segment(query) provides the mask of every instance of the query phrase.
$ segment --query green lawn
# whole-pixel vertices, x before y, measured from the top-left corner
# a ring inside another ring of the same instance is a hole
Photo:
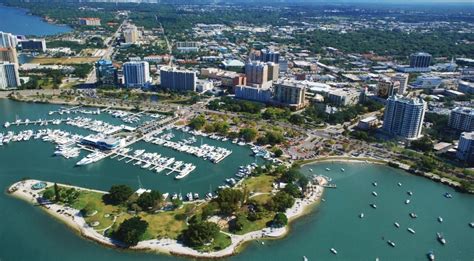
[[[231,240],[229,236],[223,233],[219,233],[212,243],[211,244],[195,248],[197,250],[205,252],[217,251],[225,248],[231,244]]]
[[[272,191],[273,189],[273,182],[275,181],[276,177],[267,175],[259,175],[261,176],[253,177],[244,181],[242,186],[246,186],[246,187],[249,192],[258,193],[268,193]]]

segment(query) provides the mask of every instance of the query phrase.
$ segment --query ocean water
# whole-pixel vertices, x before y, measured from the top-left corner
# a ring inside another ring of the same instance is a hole
[[[266,240],[264,246],[259,242],[252,242],[239,254],[227,259],[234,260],[301,260],[304,255],[310,260],[375,260],[377,256],[381,260],[427,260],[426,253],[432,249],[438,260],[474,260],[474,229],[467,224],[474,221],[474,196],[458,193],[449,187],[389,167],[362,163],[323,163],[303,167],[302,171],[309,175],[317,173],[331,177],[338,189],[325,189],[324,200],[312,212],[291,224],[291,231],[287,237],[277,240]],[[199,165],[197,169],[182,181],[175,181],[173,177],[155,173],[114,159],[107,159],[84,167],[75,167],[75,162],[81,158],[67,160],[52,156],[55,145],[38,140],[8,144],[0,147],[0,186],[3,190],[23,177],[27,177],[105,190],[114,184],[127,184],[138,189],[138,178],[144,187],[169,192],[198,192],[202,194],[223,183],[226,177],[232,177],[240,165],[247,164],[255,161],[249,148],[204,138],[203,142],[229,147],[234,153],[218,165],[159,146],[142,142],[135,144],[133,148],[142,148]],[[178,260],[182,258],[150,253],[141,253],[111,249],[81,238],[64,225],[30,204],[1,193],[0,198],[0,261],[21,260]],[[6,132],[2,125],[6,121],[12,121],[17,117],[23,119],[56,118],[60,115],[48,116],[48,111],[58,109],[57,105],[34,104],[0,100],[0,132]],[[88,134],[85,130],[65,125],[55,127],[82,134]],[[95,117],[119,125],[118,120],[105,113]],[[443,232],[448,244],[442,246],[436,239],[436,232]],[[176,132],[176,139],[185,138],[187,134]],[[454,197],[448,200],[442,195],[449,191]],[[398,245],[394,248],[389,246],[386,240],[392,240]],[[407,215],[411,212],[417,213],[418,219],[412,219]],[[9,130],[29,129],[34,127],[10,127]],[[339,255],[334,255],[328,250],[333,247],[337,249]],[[407,231],[408,226],[417,232],[413,235]],[[445,218],[443,224],[437,221],[438,216]],[[400,229],[393,226],[394,221],[400,223]],[[362,212],[366,215],[362,220],[357,216]],[[377,210],[370,207],[371,203],[377,204]],[[372,196],[371,191],[377,191],[378,197]],[[408,189],[414,193],[411,197],[406,193]],[[404,203],[409,197],[412,202],[408,205]],[[371,183],[375,181],[379,184],[376,188]],[[402,183],[401,187],[397,186],[398,181]],[[332,171],[325,171],[328,166]]]
[[[8,32],[17,35],[28,35],[41,36],[52,35],[69,32],[71,28],[67,26],[62,26],[58,25],[50,24],[44,21],[40,17],[29,15],[27,14],[27,10],[18,8],[8,7],[0,4],[0,31]]]

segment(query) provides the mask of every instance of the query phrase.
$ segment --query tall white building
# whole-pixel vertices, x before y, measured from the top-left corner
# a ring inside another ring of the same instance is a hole
[[[8,33],[0,31],[0,47],[8,48],[9,47],[16,47],[17,43],[17,39],[16,36],[10,33]]]
[[[123,64],[124,83],[126,87],[147,87],[151,83],[151,79],[149,71],[149,63],[144,61],[134,61],[132,62],[127,62]]]
[[[393,136],[401,137],[407,139],[417,139],[421,137],[422,127],[427,105],[425,101],[420,98],[409,98],[399,95],[395,95],[388,98],[384,114],[383,130]]]
[[[247,83],[250,84],[258,84],[262,85],[266,83],[268,80],[268,65],[265,63],[259,61],[247,63],[245,66],[245,72],[247,79]]]
[[[462,107],[455,107],[451,112],[449,117],[448,126],[451,128],[462,131],[474,131],[474,108]]]
[[[398,94],[403,95],[406,93],[407,89],[408,82],[409,76],[408,74],[404,74],[400,73],[401,74],[397,74],[391,78],[393,79],[391,80],[398,81],[400,85],[399,86]]]
[[[460,160],[472,162],[474,161],[474,132],[463,132],[460,136],[457,153],[457,156]]]
[[[125,29],[124,29],[123,33],[124,37],[126,43],[133,43],[131,44],[138,42],[139,38],[139,34],[138,30],[136,26],[133,25],[129,27]]]
[[[6,62],[0,62],[0,89],[15,88],[20,86],[20,82],[18,70],[18,65],[14,63]]]

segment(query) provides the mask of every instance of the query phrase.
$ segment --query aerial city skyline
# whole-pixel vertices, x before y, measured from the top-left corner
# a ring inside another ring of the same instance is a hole
[[[474,7],[469,1],[233,1],[219,2],[132,0],[44,1],[0,0],[0,185],[6,192],[0,198],[2,213],[0,260],[173,260],[182,259],[283,260],[473,260],[474,203]]]

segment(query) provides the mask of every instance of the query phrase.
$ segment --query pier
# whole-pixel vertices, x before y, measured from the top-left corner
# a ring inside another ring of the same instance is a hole
[[[62,119],[46,120],[42,120],[42,119],[31,121],[27,119],[28,120],[20,121],[22,120],[18,120],[14,122],[5,122],[4,127],[7,128],[13,125],[18,126],[23,125],[27,126],[31,124],[34,125],[44,125],[53,124],[57,125],[64,122],[68,121],[70,119]]]
[[[51,111],[50,110],[49,115],[53,115],[55,113],[63,114],[64,113],[69,113],[73,111],[83,107],[83,105],[79,105],[77,106],[69,108],[63,107],[62,107],[57,111]]]

